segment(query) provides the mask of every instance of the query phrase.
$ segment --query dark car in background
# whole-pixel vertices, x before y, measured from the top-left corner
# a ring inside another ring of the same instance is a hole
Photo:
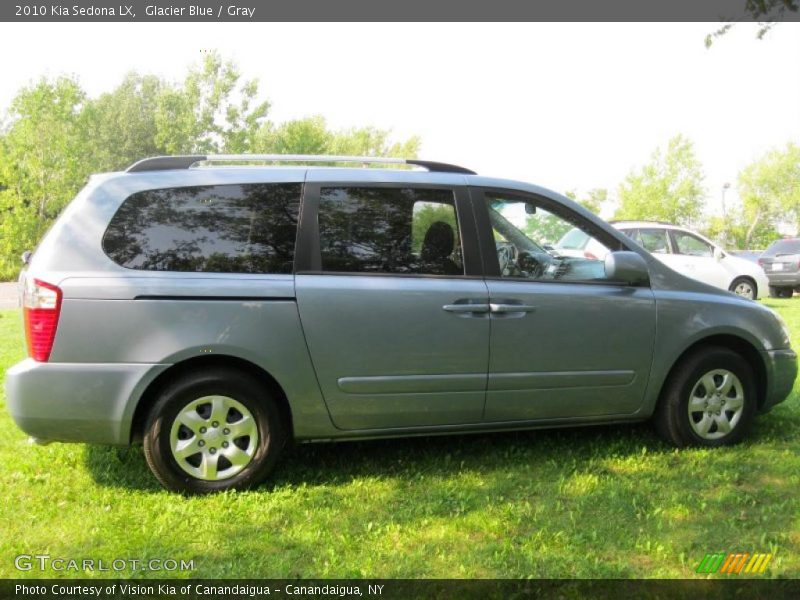
[[[771,297],[786,298],[791,298],[795,290],[800,290],[800,239],[792,238],[778,240],[772,243],[761,255],[758,261],[767,275],[769,282],[769,292]]]

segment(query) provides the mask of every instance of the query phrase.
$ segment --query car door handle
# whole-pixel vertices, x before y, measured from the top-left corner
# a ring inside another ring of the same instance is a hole
[[[536,306],[531,305],[517,304],[494,303],[490,303],[490,311],[493,313],[499,313],[503,314],[510,313],[524,313],[536,311]]]
[[[488,313],[490,310],[490,304],[485,304],[455,303],[457,304],[447,304],[442,307],[445,311],[464,314],[465,313]]]

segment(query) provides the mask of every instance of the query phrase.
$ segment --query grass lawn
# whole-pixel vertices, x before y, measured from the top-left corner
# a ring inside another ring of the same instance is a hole
[[[122,449],[64,444],[31,447],[6,413],[4,396],[0,395],[0,462],[5,466],[0,481],[0,577],[39,576],[92,576],[88,573],[18,572],[13,563],[17,554],[41,554],[69,558],[194,559],[195,571],[160,575],[205,577],[691,577],[706,552],[773,552],[768,577],[800,576],[800,406],[797,386],[789,400],[758,420],[749,439],[737,448],[675,451],[660,442],[647,425],[299,446],[286,455],[270,482],[255,491],[188,498],[163,491],[149,473],[140,448]],[[16,310],[0,312],[0,374],[24,355],[19,314]],[[767,301],[789,322],[797,346],[800,341],[800,299]],[[151,577],[160,574],[137,572],[128,576]]]

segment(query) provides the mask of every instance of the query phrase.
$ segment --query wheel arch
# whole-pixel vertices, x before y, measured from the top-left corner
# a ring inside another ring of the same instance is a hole
[[[763,294],[767,293],[767,290],[762,290],[759,285],[757,281],[753,276],[746,274],[742,275],[740,274],[734,276],[731,280],[728,286],[728,291],[733,292],[735,287],[735,283],[740,280],[746,280],[753,286],[754,292],[754,299],[760,298]]]
[[[734,351],[745,359],[753,368],[757,393],[757,409],[761,409],[766,399],[767,385],[767,367],[758,349],[749,341],[741,337],[730,334],[715,334],[696,341],[686,348],[673,362],[666,376],[661,384],[658,397],[658,403],[662,402],[664,392],[677,369],[686,357],[699,351],[706,347],[721,347]]]
[[[141,395],[136,406],[130,428],[130,443],[141,443],[148,412],[165,386],[178,377],[198,369],[206,369],[216,367],[226,367],[233,368],[246,373],[261,381],[270,392],[277,402],[283,423],[286,428],[287,439],[291,441],[294,437],[294,430],[292,413],[288,398],[282,387],[272,375],[259,366],[245,359],[227,355],[216,355],[212,356],[197,356],[189,358],[174,364],[160,374],[149,384]]]

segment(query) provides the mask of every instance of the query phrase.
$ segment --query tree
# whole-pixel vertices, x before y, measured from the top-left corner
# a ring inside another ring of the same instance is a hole
[[[85,96],[77,81],[64,76],[53,81],[42,80],[35,85],[22,89],[11,104],[8,123],[0,144],[0,278],[14,277],[20,266],[19,256],[24,250],[32,249],[51,221],[75,194],[91,171],[85,160],[87,131],[83,109]]]
[[[65,205],[74,197],[91,173],[121,169],[146,156],[168,154],[245,153],[249,152],[380,155],[416,157],[420,141],[416,136],[401,142],[391,142],[389,130],[367,127],[332,132],[321,115],[277,125],[267,120],[269,102],[259,98],[258,80],[244,80],[236,64],[215,54],[207,55],[201,65],[190,68],[183,82],[172,83],[151,75],[128,74],[116,89],[90,100],[75,79],[63,77],[24,88],[16,96],[0,127],[0,281],[17,277],[20,253],[34,248],[43,233]]]
[[[651,162],[629,174],[619,188],[620,205],[614,216],[616,219],[635,220],[658,220],[683,225],[691,225],[698,219],[705,193],[702,168],[695,156],[692,143],[681,134],[670,139],[664,152],[659,148],[654,151],[651,157]]]
[[[223,60],[216,52],[206,56],[202,65],[191,69],[181,87],[169,86],[160,94],[155,114],[157,131],[155,141],[167,154],[202,154],[226,152],[237,153],[251,152],[254,140],[261,122],[266,119],[269,108],[268,101],[258,101],[258,80],[241,81],[241,74],[235,63]]]
[[[756,38],[761,39],[774,27],[776,23],[782,21],[791,16],[789,13],[797,13],[800,8],[799,0],[745,0],[744,13],[750,18],[760,24]],[[710,48],[715,40],[725,35],[732,27],[733,23],[728,23],[705,37],[705,47]]]
[[[590,189],[585,198],[578,199],[577,193],[573,190],[565,192],[565,195],[572,200],[573,200],[594,214],[599,214],[603,206],[608,200],[608,193],[607,189],[601,188]]]
[[[133,72],[126,75],[121,84],[113,90],[87,103],[86,109],[92,133],[90,140],[93,170],[103,172],[123,169],[141,158],[167,153],[166,147],[158,143],[158,126],[156,120],[156,113],[162,97],[169,85],[154,75],[140,75]]]
[[[781,150],[772,150],[743,169],[738,178],[738,188],[742,203],[741,223],[746,224],[743,242],[744,247],[748,249],[754,245],[760,246],[769,244],[775,237],[774,231],[780,223],[792,223],[797,227],[800,216],[800,147],[791,143]]]
[[[354,128],[342,131],[333,131],[328,128],[326,120],[320,114],[307,118],[290,121],[277,126],[270,122],[264,123],[256,137],[255,152],[286,154],[285,153],[321,155],[384,156],[412,158],[416,157],[419,149],[420,139],[414,136],[403,142],[389,142],[390,131],[372,127]]]

